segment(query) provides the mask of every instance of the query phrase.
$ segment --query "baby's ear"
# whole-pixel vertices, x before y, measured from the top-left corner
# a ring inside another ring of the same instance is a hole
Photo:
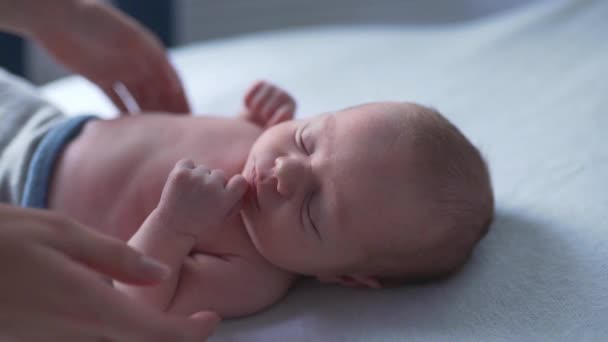
[[[317,276],[318,280],[323,283],[330,283],[337,284],[348,287],[363,288],[380,289],[383,287],[380,283],[376,278],[368,276],[364,276],[356,275],[350,276],[344,275],[346,276]]]

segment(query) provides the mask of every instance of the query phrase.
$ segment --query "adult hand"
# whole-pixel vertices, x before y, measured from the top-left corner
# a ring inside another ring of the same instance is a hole
[[[175,70],[171,65],[161,44],[152,34],[129,17],[100,1],[72,0],[62,0],[50,2],[38,2],[35,9],[37,13],[45,13],[37,7],[46,6],[56,7],[49,10],[50,14],[32,15],[34,22],[28,23],[29,33],[60,62],[73,71],[82,75],[100,87],[118,108],[123,112],[130,110],[117,93],[116,86],[124,85],[142,111],[161,111],[179,113],[186,113],[190,111],[181,82]],[[63,10],[57,9],[58,6],[64,6]]]
[[[146,259],[122,242],[100,234],[51,212],[0,205],[0,268],[2,275],[0,286],[0,340],[55,341],[97,341],[101,340],[122,341],[204,341],[211,333],[219,319],[214,313],[200,312],[190,317],[171,316],[129,299],[114,289],[93,270],[130,284],[151,284],[159,281],[166,276],[164,268],[152,261]]]

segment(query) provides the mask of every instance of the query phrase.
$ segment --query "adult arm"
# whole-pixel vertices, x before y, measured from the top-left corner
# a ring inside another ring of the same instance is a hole
[[[129,93],[134,100],[133,109],[143,111],[161,111],[177,113],[186,113],[190,111],[180,79],[168,59],[164,49],[156,37],[132,19],[102,1],[86,0],[59,0],[49,1],[27,0],[0,0],[0,28],[31,38],[38,42],[54,57],[72,71],[82,75],[99,87],[123,113],[129,112]],[[126,90],[128,94],[121,96]]]
[[[52,212],[0,205],[0,269],[3,275],[0,290],[0,340],[46,340],[97,341],[101,339],[139,341],[201,341],[210,335],[219,318],[214,313],[198,312],[190,317],[172,316],[140,303],[133,302],[115,290],[101,278],[100,273],[131,284],[155,284],[165,277],[166,271],[154,261],[146,258],[122,242],[100,234]]]

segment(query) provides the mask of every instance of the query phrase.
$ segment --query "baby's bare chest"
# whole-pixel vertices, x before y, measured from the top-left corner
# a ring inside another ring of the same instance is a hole
[[[167,116],[155,115],[151,116],[131,117],[109,121],[98,121],[87,125],[79,137],[67,146],[55,170],[49,201],[50,207],[110,235],[126,240],[133,234],[157,204],[168,174],[178,160],[186,158],[214,169],[222,169],[228,177],[241,172],[252,144],[260,133],[259,128],[243,121],[228,119],[206,118],[178,118]],[[238,219],[227,224],[232,232],[239,236],[224,236],[222,240],[241,239],[244,232]]]

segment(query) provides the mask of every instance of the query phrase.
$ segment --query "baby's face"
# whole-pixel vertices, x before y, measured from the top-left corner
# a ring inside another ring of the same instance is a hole
[[[380,248],[404,238],[404,231],[391,228],[402,224],[408,213],[403,212],[404,201],[409,201],[404,185],[396,185],[393,179],[402,179],[407,171],[407,152],[403,151],[398,125],[403,125],[395,113],[412,105],[399,103],[375,103],[317,116],[311,119],[288,121],[272,127],[263,133],[252,146],[243,173],[253,187],[241,213],[248,232],[259,252],[272,263],[291,272],[310,275],[332,275],[339,270],[368,257],[371,249]]]

